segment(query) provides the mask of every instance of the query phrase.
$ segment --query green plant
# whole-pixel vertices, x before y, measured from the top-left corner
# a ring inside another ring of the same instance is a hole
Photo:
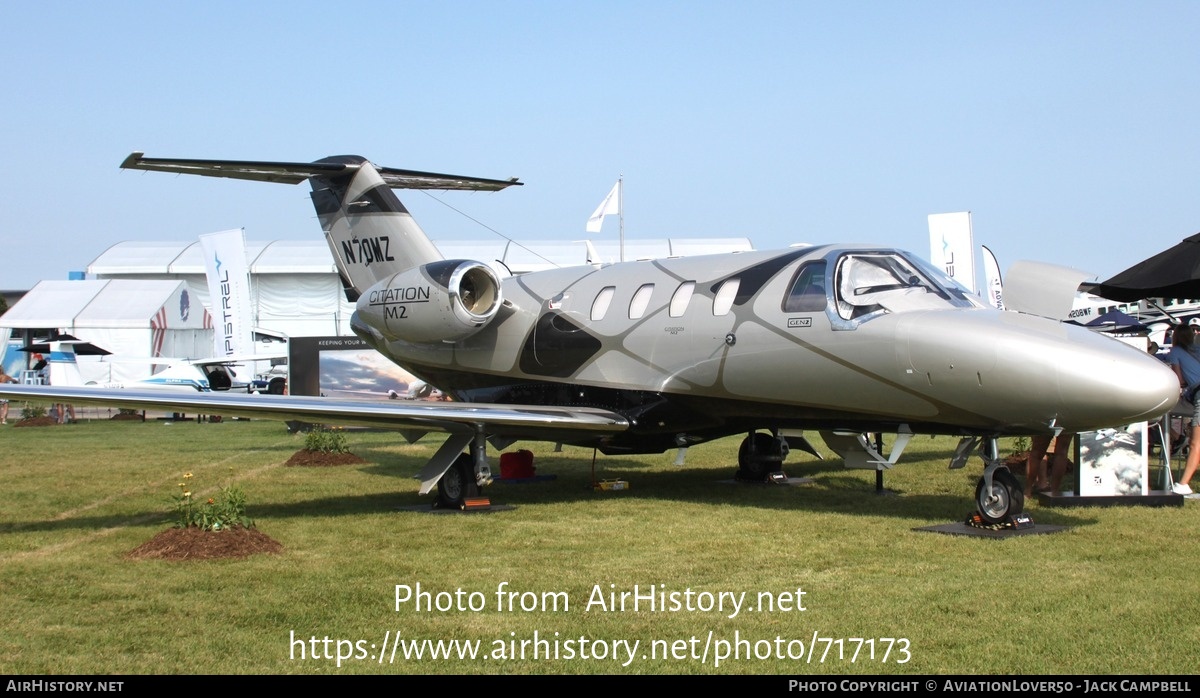
[[[1018,436],[1013,439],[1011,455],[1024,455],[1029,449],[1030,445],[1028,437],[1024,436]]]
[[[317,427],[306,433],[304,450],[313,452],[336,453],[347,453],[349,450],[347,438],[343,429],[339,427],[330,428],[322,427]]]
[[[24,403],[21,412],[22,419],[33,419],[47,416],[46,415],[46,408],[42,405],[28,403]]]
[[[183,482],[178,483],[180,491],[174,498],[177,528],[195,527],[207,531],[219,531],[237,526],[248,528],[254,527],[254,523],[245,513],[246,497],[244,492],[237,486],[221,487],[217,495],[200,502],[191,489],[193,474],[189,472],[183,476]]]

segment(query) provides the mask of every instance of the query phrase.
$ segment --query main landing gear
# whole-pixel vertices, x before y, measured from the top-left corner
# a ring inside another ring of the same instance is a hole
[[[461,509],[465,508],[467,498],[479,497],[481,489],[476,482],[472,458],[468,453],[461,453],[446,472],[442,476],[437,485],[438,494],[437,503],[438,508]]]
[[[734,476],[738,480],[753,482],[765,482],[773,478],[773,473],[782,473],[782,465],[789,451],[787,442],[776,433],[750,432],[739,447],[738,462],[738,469]]]
[[[437,498],[434,507],[446,509],[488,509],[491,503],[482,494],[483,488],[493,482],[486,455],[486,436],[480,428],[473,433],[452,434],[418,476],[422,481],[421,494],[428,493],[436,479]],[[470,446],[467,452],[462,452],[462,448]]]

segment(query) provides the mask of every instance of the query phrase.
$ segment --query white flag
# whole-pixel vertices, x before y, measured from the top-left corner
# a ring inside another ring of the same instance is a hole
[[[621,194],[620,189],[621,183],[619,179],[618,181],[588,220],[586,228],[587,232],[592,233],[600,232],[604,215],[620,214],[620,198]]]
[[[205,256],[207,277],[210,293],[211,314],[214,321],[214,357],[253,353],[252,334],[253,319],[250,298],[249,272],[246,258],[244,234],[240,228],[227,231],[199,236]]]

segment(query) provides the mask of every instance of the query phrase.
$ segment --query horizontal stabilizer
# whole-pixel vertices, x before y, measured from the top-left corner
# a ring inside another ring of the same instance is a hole
[[[256,354],[238,354],[212,357],[200,359],[189,359],[186,363],[199,366],[243,363],[276,359],[285,359],[289,358],[288,352],[284,351],[275,352]]]
[[[280,183],[299,184],[313,177],[348,174],[359,169],[360,164],[351,162],[331,162],[327,161],[306,163],[286,162],[186,159],[146,158],[142,152],[134,152],[121,164],[121,168]],[[517,179],[499,180],[390,168],[376,167],[377,172],[389,187],[399,189],[493,191],[498,191],[508,187],[523,185]]]

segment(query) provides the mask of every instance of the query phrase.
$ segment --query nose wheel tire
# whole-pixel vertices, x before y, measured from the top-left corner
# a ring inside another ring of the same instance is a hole
[[[976,491],[975,498],[979,514],[987,523],[994,524],[1002,523],[1007,519],[1023,512],[1024,504],[1024,494],[1020,484],[1012,473],[1006,469],[998,469],[993,473],[991,489],[985,487],[986,478],[980,478]]]

